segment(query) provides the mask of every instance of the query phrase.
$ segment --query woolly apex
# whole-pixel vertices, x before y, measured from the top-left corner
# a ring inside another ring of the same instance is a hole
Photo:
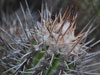
[[[52,46],[53,48],[57,48],[58,50],[60,49],[62,53],[67,54],[68,52],[68,51],[72,54],[77,55],[82,53],[85,52],[83,48],[82,50],[83,46],[81,45],[82,39],[82,38],[84,35],[85,34],[81,33],[76,36],[75,35],[75,27],[76,29],[75,24],[76,16],[74,16],[74,10],[72,6],[71,8],[69,7],[67,8],[63,16],[62,16],[60,12],[56,17],[55,15],[55,19],[50,18],[52,17],[51,15],[53,14],[48,10],[47,6],[45,10],[42,8],[40,15],[41,15],[41,22],[37,22],[36,33],[38,39],[39,37],[39,41],[43,42],[41,41],[43,41],[47,44],[45,45],[49,45],[51,50]],[[80,39],[81,37],[81,41]],[[85,46],[84,48],[86,48]],[[78,46],[75,46],[76,45]]]

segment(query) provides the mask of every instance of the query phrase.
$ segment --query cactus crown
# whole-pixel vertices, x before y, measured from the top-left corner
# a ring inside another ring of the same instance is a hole
[[[74,45],[79,44],[69,53],[72,54],[77,55],[82,53],[85,52],[85,46],[83,50],[83,46],[81,45],[82,41],[85,38],[81,38],[84,36],[84,33],[79,33],[76,37],[75,35],[75,31],[76,25],[75,27],[76,16],[74,16],[74,12],[73,7],[67,8],[63,16],[62,16],[60,12],[59,14],[55,16],[55,19],[50,18],[52,17],[51,15],[53,14],[48,10],[47,6],[45,9],[42,9],[40,14],[41,16],[41,22],[37,22],[37,26],[36,24],[37,27],[35,28],[37,37],[39,40],[39,41],[43,41],[52,48],[53,47],[54,49],[54,47],[58,49],[59,51],[59,47],[63,53],[67,54],[69,50],[70,51]],[[87,32],[86,32],[87,34],[89,33]],[[80,41],[78,40],[81,39]]]
[[[88,54],[87,51],[89,49],[95,45],[100,42],[100,40],[89,47],[87,47],[87,44],[89,44],[94,40],[89,40],[91,41],[85,43],[85,41],[88,35],[94,30],[93,25],[90,25],[94,19],[94,16],[91,20],[90,23],[85,26],[81,32],[77,35],[75,35],[76,23],[76,17],[77,17],[74,12],[75,12],[73,6],[67,8],[63,16],[62,16],[60,12],[59,13],[57,16],[56,14],[54,19],[52,19],[52,14],[47,7],[46,5],[44,9],[42,5],[42,8],[40,13],[41,19],[41,21],[38,21],[35,25],[34,22],[33,24],[34,20],[28,6],[27,2],[26,1],[27,10],[29,10],[25,12],[22,5],[21,6],[22,13],[24,17],[24,23],[21,21],[20,16],[19,17],[17,13],[16,15],[17,17],[17,21],[19,22],[20,27],[18,27],[18,28],[22,29],[23,32],[21,33],[20,34],[18,30],[20,40],[19,38],[17,41],[16,37],[13,37],[14,34],[12,34],[0,27],[0,30],[6,34],[6,36],[8,36],[12,42],[7,42],[7,39],[4,39],[1,35],[0,38],[0,42],[2,41],[3,43],[2,45],[0,44],[0,50],[4,52],[5,53],[1,56],[0,57],[0,67],[4,70],[0,72],[4,72],[1,74],[9,74],[18,75],[22,74],[29,75],[29,74],[36,75],[73,75],[73,74],[80,75],[93,74],[97,74],[99,75],[99,73],[96,73],[84,72],[85,69],[84,69],[87,65],[86,64],[90,63],[94,59],[90,57],[96,56],[98,54],[100,54],[100,52],[92,53]],[[91,64],[87,67],[89,68],[95,64]],[[87,30],[88,31],[85,31],[88,26],[89,24],[90,26],[89,27]],[[29,27],[29,26],[31,23],[33,27]],[[100,63],[96,63],[95,65],[100,64]],[[84,63],[86,65],[83,67]],[[16,27],[17,27],[17,23],[16,25],[15,23]],[[85,56],[84,54],[85,52]]]

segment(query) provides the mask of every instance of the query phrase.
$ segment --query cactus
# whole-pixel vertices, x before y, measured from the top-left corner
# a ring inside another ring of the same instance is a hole
[[[74,10],[74,6],[72,5],[69,6],[66,10],[63,16],[62,15],[60,11],[58,15],[55,15],[55,19],[52,19],[52,12],[50,12],[47,6],[47,5],[42,6],[40,14],[41,20],[42,21],[39,21],[35,22],[32,15],[27,3],[26,1],[27,11],[24,11],[23,7],[20,3],[22,13],[24,17],[24,19],[23,21],[17,12],[16,14],[17,20],[12,25],[9,29],[8,31],[1,27],[0,28],[1,33],[0,34],[0,43],[1,41],[0,48],[1,53],[0,58],[0,71],[2,75],[98,75],[100,74],[99,70],[100,70],[99,66],[97,69],[96,65],[100,65],[100,62],[91,64],[90,62],[91,62],[96,58],[94,57],[100,54],[100,51],[91,53],[87,52],[92,49],[92,47],[99,43],[100,41],[100,40],[89,46],[86,46],[91,43],[95,39],[89,40],[91,41],[86,42],[86,39],[91,32],[95,29],[91,23],[95,20],[95,17],[92,18],[89,23],[83,29],[78,35],[75,35],[76,21],[77,16]],[[6,24],[9,26],[10,21],[6,21]],[[96,67],[94,69],[93,66],[94,66]],[[15,30],[14,28],[15,26]],[[98,73],[97,71],[98,69]]]

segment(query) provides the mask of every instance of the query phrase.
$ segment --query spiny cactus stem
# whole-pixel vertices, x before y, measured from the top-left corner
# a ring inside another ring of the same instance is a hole
[[[96,16],[93,16],[92,18],[87,24],[81,31],[81,32],[78,34],[83,33],[84,30],[90,25],[95,22],[96,18],[95,20]]]
[[[33,49],[35,47],[33,46],[31,40],[30,42],[30,38],[29,38],[27,33],[20,19],[18,15],[16,14],[18,20],[22,28],[22,29],[24,32],[31,45]]]
[[[79,40],[72,48],[67,54],[67,59],[70,54],[78,44],[79,42],[80,44],[80,40],[81,41],[85,38],[86,38],[90,30],[92,29],[93,25],[92,25],[88,28],[87,33],[86,31],[83,35],[83,37],[79,38]]]
[[[100,40],[97,41],[89,46],[86,50],[85,48],[85,51],[90,49],[100,43]]]
[[[54,58],[54,54],[52,54],[51,61],[50,62],[50,66],[52,66],[52,62]]]
[[[14,75],[18,74],[19,70],[23,67],[24,67],[25,63],[26,65],[27,59],[25,59],[19,66],[16,70],[13,75]]]
[[[50,62],[52,59],[52,55],[48,54],[46,54],[43,60],[42,60],[38,66],[39,67],[34,68],[34,72],[33,75],[36,75],[41,72],[45,70],[46,70],[46,68],[50,67]]]
[[[50,33],[50,38],[51,36],[52,40],[53,38],[56,43],[56,40],[53,35],[52,33],[47,26],[46,26],[49,33]]]
[[[11,41],[13,41],[17,46],[20,50],[24,50],[17,44],[14,38],[12,38],[12,36],[6,31],[4,29],[0,27],[0,30],[5,33],[10,38]],[[6,42],[7,43],[7,42]],[[7,45],[7,44],[6,45]]]
[[[82,37],[81,37],[78,42],[74,45],[70,51],[68,52],[66,57],[68,57],[65,59],[68,59],[69,56],[73,50],[82,39]]]

